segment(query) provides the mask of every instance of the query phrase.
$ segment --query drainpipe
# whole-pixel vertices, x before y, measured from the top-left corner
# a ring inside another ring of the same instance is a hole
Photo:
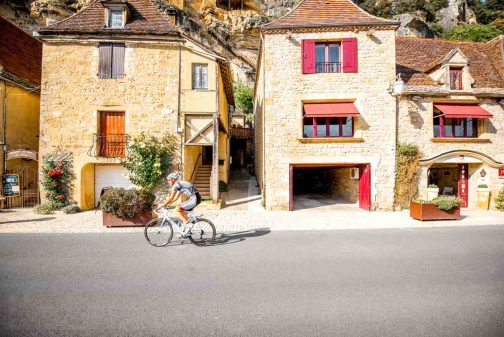
[[[179,133],[180,137],[180,170],[182,178],[184,177],[184,167],[183,162],[184,164],[183,151],[183,135],[181,123],[181,58],[182,60],[181,52],[182,48],[180,44],[179,45],[179,57],[178,64],[179,62],[178,77],[178,91],[177,118],[177,128],[176,132]]]
[[[263,93],[262,116],[262,172],[262,185],[261,187],[263,194],[264,207],[266,207],[266,190],[265,186],[266,176],[266,172],[265,165],[266,167],[265,148],[265,134],[266,130],[265,123],[265,114],[266,110],[265,107],[266,105],[265,80],[266,73],[265,68],[265,57],[266,49],[264,37],[262,32],[260,32],[260,37],[262,45],[262,60],[261,62],[263,70],[263,79],[262,83],[263,87]]]
[[[2,147],[2,174],[6,174],[6,163],[7,158],[6,129],[6,122],[7,122],[6,118],[7,108],[6,109],[7,92],[6,81],[4,80],[2,81],[4,88],[3,92],[2,107],[2,139],[0,144]]]

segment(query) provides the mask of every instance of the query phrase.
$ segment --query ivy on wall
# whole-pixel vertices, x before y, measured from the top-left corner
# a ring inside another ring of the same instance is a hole
[[[418,194],[418,175],[419,161],[421,154],[417,146],[410,144],[398,144],[396,150],[396,166],[395,197],[395,206],[402,209],[409,208],[409,202]]]

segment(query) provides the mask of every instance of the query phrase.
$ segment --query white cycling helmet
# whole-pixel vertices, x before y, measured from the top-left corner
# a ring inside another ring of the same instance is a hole
[[[168,174],[166,178],[169,180],[173,180],[171,179],[178,181],[180,178],[180,173],[176,172],[171,172],[173,173]]]

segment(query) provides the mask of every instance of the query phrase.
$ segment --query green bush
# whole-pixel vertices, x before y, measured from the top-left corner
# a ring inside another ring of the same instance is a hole
[[[486,184],[480,184],[476,187],[481,188],[488,188],[488,185]]]
[[[494,24],[483,25],[479,24],[463,24],[465,25],[460,25],[444,32],[443,38],[450,40],[459,40],[479,42],[486,42],[504,33],[504,29],[500,29]]]
[[[126,219],[133,218],[152,208],[156,196],[150,191],[142,189],[134,189],[112,188],[106,190],[100,198],[100,209],[113,215],[119,218]]]
[[[436,205],[439,209],[447,211],[451,210],[451,209],[456,207],[460,207],[461,201],[461,199],[457,197],[451,196],[441,196],[432,200],[432,204]]]
[[[219,182],[219,192],[229,192],[229,186],[225,181],[221,180]]]
[[[429,183],[428,188],[437,188],[439,187],[435,184],[430,184]]]
[[[495,199],[495,207],[500,210],[504,210],[504,185],[500,190],[498,194]]]
[[[398,144],[396,150],[396,166],[395,189],[395,205],[401,208],[401,209],[408,208],[410,202],[417,193],[418,171],[420,152],[417,146],[412,144]]]
[[[165,135],[159,138],[152,136],[147,136],[142,133],[133,139],[128,145],[127,155],[121,164],[130,172],[129,179],[136,186],[149,190],[153,189],[161,176],[171,167],[175,151],[176,143],[174,136]]]
[[[60,205],[57,203],[52,202],[54,201],[47,201],[43,203],[35,206],[33,210],[34,213],[37,214],[43,215],[54,214],[54,211],[60,208]]]
[[[65,214],[74,214],[79,212],[82,210],[75,204],[69,204],[61,209],[61,211]]]

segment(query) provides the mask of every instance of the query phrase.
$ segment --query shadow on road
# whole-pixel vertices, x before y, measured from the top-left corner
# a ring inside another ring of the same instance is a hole
[[[0,224],[10,224],[17,223],[30,222],[34,222],[47,221],[55,219],[55,217],[43,217],[45,218],[30,219],[16,220],[0,222]]]
[[[224,233],[217,233],[216,237],[212,245],[220,245],[231,244],[240,242],[244,241],[249,238],[257,237],[269,234],[271,231],[267,228],[260,228],[252,230],[236,232]]]

